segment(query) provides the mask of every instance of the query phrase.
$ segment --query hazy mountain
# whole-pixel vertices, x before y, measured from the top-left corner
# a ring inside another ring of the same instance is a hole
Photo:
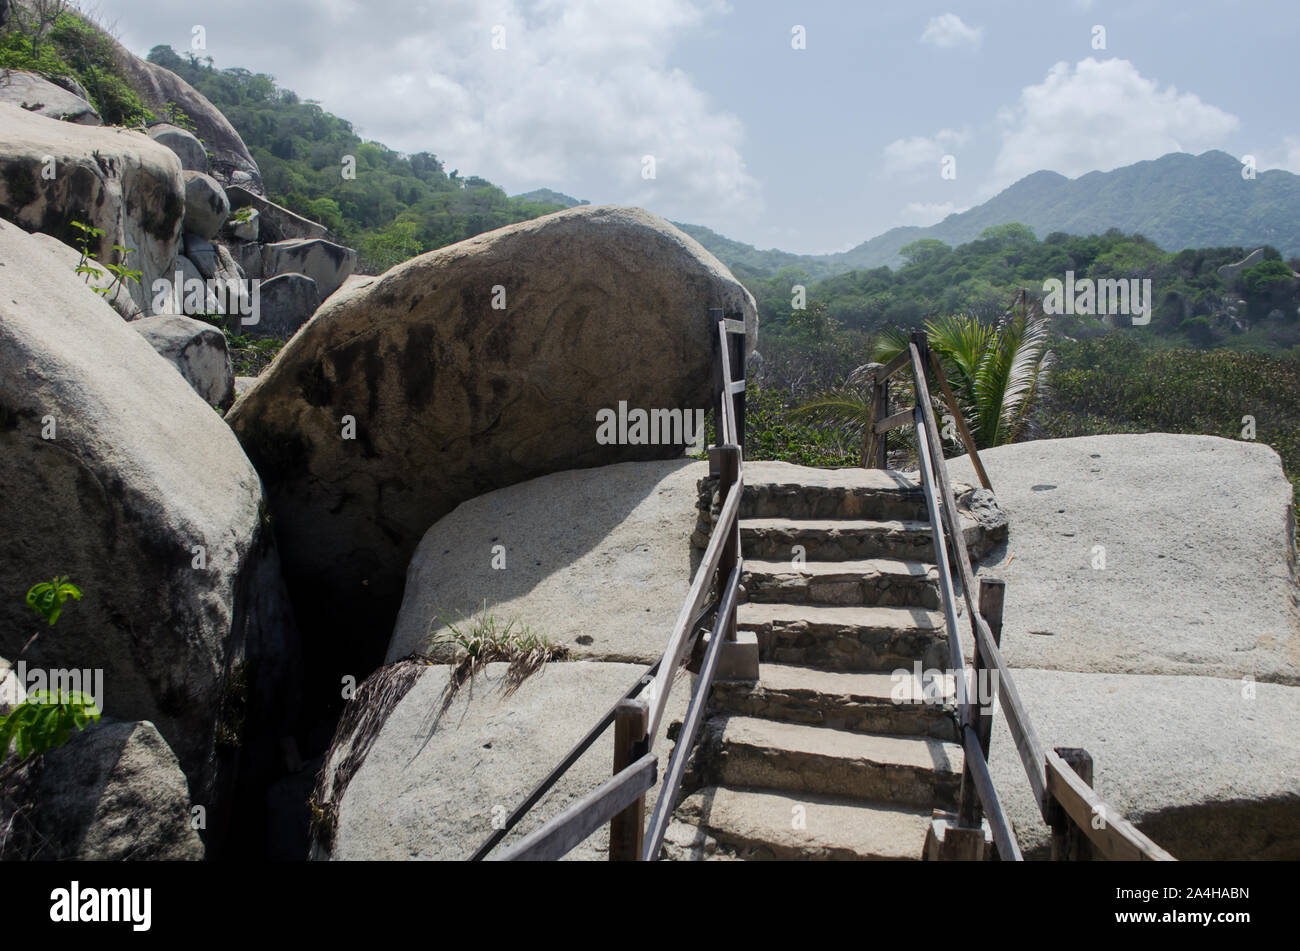
[[[731,268],[745,272],[773,272],[787,266],[800,266],[816,277],[902,263],[897,251],[912,241],[930,237],[954,246],[976,239],[986,227],[1018,221],[1033,228],[1041,239],[1054,231],[1080,235],[1102,233],[1112,228],[1144,235],[1167,251],[1211,247],[1272,245],[1286,257],[1300,255],[1300,176],[1281,170],[1259,172],[1254,180],[1243,179],[1241,162],[1222,151],[1210,151],[1198,156],[1178,152],[1106,172],[1091,172],[1073,180],[1049,170],[1031,174],[979,206],[950,216],[932,227],[898,227],[839,254],[797,255],[777,250],[761,251],[698,226],[680,225]]]

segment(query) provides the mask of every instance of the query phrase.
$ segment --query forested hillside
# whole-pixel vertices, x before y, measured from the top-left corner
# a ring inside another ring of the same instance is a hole
[[[211,100],[236,127],[260,167],[269,198],[326,225],[344,243],[360,250],[362,271],[379,272],[414,255],[491,230],[557,210],[563,205],[507,196],[503,190],[479,176],[462,176],[457,168],[448,172],[434,153],[422,152],[407,156],[374,142],[363,142],[350,123],[323,110],[317,102],[301,99],[295,92],[278,87],[273,77],[239,68],[218,69],[208,60],[180,56],[167,45],[152,48],[148,59],[177,73]]]

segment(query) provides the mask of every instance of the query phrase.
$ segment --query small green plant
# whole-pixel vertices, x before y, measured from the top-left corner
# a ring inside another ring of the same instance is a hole
[[[164,120],[197,136],[198,127],[195,122],[182,107],[172,101],[167,101],[162,108]]]
[[[26,603],[51,626],[55,624],[63,609],[64,604],[70,597],[79,601],[83,595],[78,587],[68,581],[67,576],[58,576],[50,581],[37,583],[30,588],[26,595]]]
[[[57,748],[67,742],[73,729],[81,730],[100,719],[100,713],[91,696],[79,691],[55,694],[50,691],[35,691],[9,714],[0,718],[0,764],[4,763],[12,743],[19,763]]]
[[[127,281],[140,282],[144,272],[126,267],[126,258],[134,251],[120,245],[113,245],[113,250],[121,257],[118,263],[103,263],[103,267],[113,275],[113,280],[105,287],[94,287],[93,290],[111,300],[115,299],[118,291],[124,289]],[[102,238],[105,233],[103,229],[87,225],[78,221],[72,221],[71,225],[80,232],[77,242],[81,257],[75,269],[76,273],[83,275],[88,283],[93,278],[98,279],[103,276],[103,271],[89,262],[98,258],[89,248],[91,240]]]
[[[74,728],[80,730],[100,719],[100,713],[91,696],[79,691],[53,693],[47,690],[36,690],[6,715],[0,715],[0,766],[5,762],[12,744],[18,757],[8,773],[32,757],[41,755],[66,743]],[[64,576],[57,576],[50,581],[37,583],[28,590],[24,601],[51,626],[57,621],[68,598],[80,600],[82,592]]]
[[[253,217],[254,209],[250,206],[245,206],[236,210],[231,216],[230,220],[238,224],[246,223]]]

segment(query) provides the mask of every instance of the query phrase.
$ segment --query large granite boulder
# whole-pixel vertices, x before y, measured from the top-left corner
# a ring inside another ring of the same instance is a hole
[[[214,238],[230,214],[230,203],[222,186],[212,176],[196,171],[184,171],[186,208],[184,219],[184,230],[206,239]]]
[[[1093,756],[1094,786],[1107,804],[1180,860],[1300,859],[1300,755],[1291,726],[1300,718],[1300,688],[1217,677],[1084,673],[1019,668],[1012,673],[1043,747],[1083,747]],[[992,777],[1027,858],[1047,858],[1051,830],[1043,823],[1003,715],[995,716],[990,761]]]
[[[226,410],[234,401],[234,377],[225,335],[214,325],[180,315],[157,315],[132,322],[130,326],[142,335],[158,353],[168,360],[206,403]]]
[[[189,131],[169,123],[157,123],[149,127],[148,133],[150,137],[163,144],[173,151],[181,161],[183,170],[204,173],[208,171],[208,158],[206,150],[197,137]]]
[[[613,659],[649,664],[661,655],[690,584],[698,482],[707,476],[708,464],[684,459],[628,463],[554,473],[488,493],[465,502],[428,528],[408,567],[402,605],[388,649],[388,661],[431,650],[433,643],[449,633],[447,626],[485,611],[500,618],[520,618],[578,658]]]
[[[99,274],[76,274],[77,278],[103,297],[124,319],[131,321],[143,317],[144,313],[131,296],[127,287],[117,280],[114,275],[95,261],[91,260],[86,263],[97,270]],[[81,252],[50,235],[37,232],[31,235],[34,241],[55,257],[73,274],[81,264]]]
[[[157,115],[166,115],[170,103],[178,107],[194,122],[197,137],[211,156],[208,172],[224,183],[238,181],[259,194],[263,189],[260,173],[256,162],[231,123],[207,98],[170,70],[135,56],[115,41],[119,60],[133,87],[141,96],[147,106]]]
[[[329,232],[327,228],[283,207],[248,189],[237,185],[229,185],[226,191],[234,209],[249,207],[258,213],[260,220],[260,240],[268,242],[296,239],[326,238]]]
[[[380,669],[360,690],[345,716],[321,774],[316,799],[323,808],[313,844],[313,857],[356,860],[467,859],[504,818],[635,681],[644,668],[634,664],[552,661],[512,693],[505,691],[507,663],[490,664],[472,683],[462,684],[441,716],[450,668],[408,662]],[[608,729],[497,848],[501,851],[610,777],[614,731]],[[674,689],[654,747],[662,775],[673,748],[665,736],[671,723],[682,716],[689,698],[690,676]],[[607,858],[607,824],[569,854],[572,859]],[[647,809],[653,809],[657,788],[647,795]]]
[[[151,722],[116,722],[105,719],[97,726],[73,734],[67,743],[27,767],[0,791],[0,815],[7,811],[12,824],[2,853],[12,859],[93,861],[202,860],[205,850],[194,823],[188,784],[175,755]]]
[[[321,239],[292,239],[262,245],[262,275],[265,280],[286,273],[301,273],[314,280],[322,300],[335,292],[354,270],[357,256],[355,251]]]
[[[154,280],[170,278],[180,239],[184,205],[184,184],[179,160],[171,150],[140,133],[123,129],[86,127],[58,121],[9,105],[0,104],[0,216],[28,230],[46,233],[74,246],[82,234],[71,224],[76,221],[103,229],[104,235],[90,244],[100,262],[118,262],[114,244],[133,249],[126,265],[143,272],[140,282],[127,284],[135,304],[147,312]]]
[[[320,295],[315,281],[306,275],[295,273],[286,273],[261,282],[256,288],[258,317],[257,322],[245,326],[242,330],[250,336],[289,339],[314,315],[320,303]]]
[[[408,261],[376,280],[334,297],[302,328],[227,417],[269,489],[290,588],[302,610],[311,612],[322,656],[336,655],[342,671],[372,668],[384,654],[411,555],[428,525],[466,499],[546,473],[625,461],[681,457],[683,444],[608,444],[598,438],[597,415],[619,407],[706,410],[714,404],[716,328],[707,316],[711,306],[742,313],[756,334],[754,299],[710,253],[670,224],[639,209],[585,206],[491,232]]]
[[[1297,620],[1292,492],[1276,453],[1264,444],[1211,437],[1152,433],[1031,441],[981,452],[998,500],[1010,518],[1010,540],[982,561],[979,572],[1007,580],[1003,652],[1010,666],[1089,672],[1238,677],[1300,685],[1300,624]],[[953,479],[974,481],[968,460],[950,460]]]
[[[152,720],[180,759],[196,801],[215,812],[224,786],[218,779],[217,742],[250,756],[260,734],[281,729],[296,699],[296,633],[279,578],[278,561],[259,478],[222,419],[143,338],[71,275],[63,273],[29,235],[0,221],[0,486],[0,590],[23,592],[37,579],[68,575],[84,595],[64,612],[56,631],[45,631],[28,646],[24,658],[32,667],[103,668],[104,712],[119,719]],[[0,598],[0,655],[13,658],[38,628],[39,620],[20,597]]]
[[[103,124],[101,117],[91,104],[84,98],[66,90],[36,74],[17,70],[0,69],[0,102],[20,107],[47,117],[83,125],[98,126]]]

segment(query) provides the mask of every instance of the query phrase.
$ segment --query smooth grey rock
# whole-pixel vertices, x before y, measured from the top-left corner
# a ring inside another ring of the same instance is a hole
[[[255,242],[232,241],[230,245],[230,251],[248,279],[262,279],[262,260],[261,245]]]
[[[0,715],[8,714],[12,709],[26,699],[25,685],[19,681],[10,661],[0,657]]]
[[[1010,519],[1009,541],[986,557],[978,572],[1007,581],[1002,650],[1010,666],[1113,673],[1186,674],[1215,677],[1252,676],[1261,681],[1300,684],[1300,624],[1297,620],[1292,492],[1276,453],[1264,444],[1200,436],[1151,434],[1098,436],[1019,443],[981,452],[998,500]],[[953,479],[976,483],[969,461],[963,458],[948,462]]]
[[[207,174],[209,164],[206,149],[197,137],[189,131],[169,123],[157,123],[149,127],[148,133],[150,137],[168,147],[179,157],[183,170]]]
[[[220,799],[216,750],[218,720],[230,721],[245,701],[243,722],[249,734],[276,729],[296,700],[297,634],[283,589],[259,478],[222,419],[143,338],[73,276],[49,265],[50,258],[31,237],[7,222],[0,222],[0,481],[0,590],[25,591],[35,578],[67,574],[85,595],[66,609],[57,628],[32,641],[24,658],[35,667],[104,668],[104,712],[116,718],[152,720],[178,755],[198,802],[209,804],[210,819]],[[19,597],[0,599],[0,655],[14,657],[34,631],[34,613]],[[246,701],[228,698],[225,686],[231,671],[244,671]]]
[[[707,321],[710,306],[744,314],[756,338],[754,299],[706,249],[670,224],[639,209],[583,206],[491,232],[405,262],[374,281],[334,297],[295,336],[227,418],[271,492],[290,587],[298,584],[305,610],[319,611],[320,636],[339,639],[340,651],[373,645],[382,657],[400,601],[403,576],[424,530],[456,505],[485,492],[552,472],[630,461],[682,457],[682,445],[616,445],[597,442],[597,414],[620,406],[691,410],[713,406],[715,328]],[[497,285],[507,294],[505,310],[491,306]],[[355,438],[343,439],[344,415],[356,422]]]
[[[193,87],[171,71],[134,55],[108,34],[104,34],[118,49],[118,60],[127,73],[131,85],[155,114],[165,115],[170,102],[179,107],[194,123],[197,136],[211,155],[208,172],[220,181],[228,181],[241,172],[244,177],[240,180],[260,194],[263,188],[259,168],[235,128],[213,104]]]
[[[184,220],[185,231],[207,239],[214,238],[230,214],[230,204],[223,188],[215,179],[205,173],[187,170],[184,174],[186,208]]]
[[[1265,261],[1266,248],[1257,248],[1240,261],[1219,267],[1217,272],[1227,286],[1234,283],[1241,272]]]
[[[112,286],[112,292],[98,295],[111,304],[116,311],[126,320],[130,321],[138,319],[144,315],[141,309],[130,295],[126,287],[119,283],[114,287],[115,279],[111,272],[94,260],[89,260],[87,264],[100,270],[98,275],[76,275],[78,279],[93,289],[98,288],[106,291]],[[56,257],[74,274],[81,261],[81,254],[79,250],[64,243],[53,236],[37,232],[31,235],[33,240]]]
[[[258,242],[260,234],[260,213],[249,205],[237,210],[243,213],[243,220],[238,220],[237,215],[233,214],[227,221],[227,227],[233,237],[239,241],[248,242]]]
[[[1300,749],[1295,742],[1293,725],[1300,719],[1300,688],[1211,677],[1077,673],[1015,668],[1012,674],[1043,747],[1084,747],[1094,758],[1094,787],[1111,806],[1179,860],[1300,859]],[[1027,857],[1046,858],[1051,831],[1043,824],[1003,715],[996,715],[990,749],[992,777]]]
[[[235,398],[238,398],[248,391],[257,380],[257,377],[235,376],[234,381]]]
[[[298,273],[307,275],[315,281],[322,300],[334,293],[352,272],[356,263],[356,251],[321,239],[291,239],[262,245],[262,274],[264,279],[288,273]]]
[[[482,495],[461,504],[427,530],[409,564],[401,609],[388,650],[389,661],[429,649],[432,641],[448,633],[447,623],[476,615],[484,607],[498,617],[518,617],[580,657],[649,663],[661,656],[690,584],[697,481],[707,473],[707,463],[677,460],[621,464],[555,473]],[[504,545],[505,569],[493,569],[493,547]]]
[[[159,315],[132,322],[131,327],[143,335],[153,348],[176,368],[195,391],[210,405],[226,410],[234,401],[234,377],[225,335],[213,325],[181,315]]]
[[[303,274],[287,273],[261,282],[257,289],[258,299],[258,323],[246,325],[244,329],[249,336],[266,337],[286,340],[293,336],[311,317],[319,307],[320,298],[315,281]]]
[[[16,70],[2,69],[0,73],[0,102],[10,104],[55,119],[83,125],[98,126],[103,124],[101,117],[84,96],[79,96],[36,74]]]
[[[29,859],[88,861],[198,861],[204,858],[204,846],[191,821],[191,803],[187,781],[173,752],[151,722],[105,722],[74,734],[65,745],[46,754],[32,772],[29,788],[31,812],[28,816],[36,833],[27,844]]]
[[[507,698],[500,689],[507,664],[494,663],[472,684],[463,684],[446,713],[438,718],[448,667],[428,666],[384,720],[358,770],[342,788],[339,765],[352,746],[345,740],[327,760],[322,776],[323,801],[337,803],[337,827],[331,851],[319,837],[315,854],[340,859],[416,859],[465,860],[492,833],[494,817],[507,815],[632,684],[644,667],[629,664],[551,662]],[[612,761],[613,730],[607,730],[499,846],[501,851],[609,778]],[[673,746],[664,738],[668,725],[684,713],[693,677],[683,672],[672,693],[654,750],[665,764]],[[570,859],[604,858],[607,854],[608,824],[570,853]],[[653,808],[655,789],[647,797],[647,809]]]
[[[208,238],[187,231],[184,236],[184,252],[204,279],[215,279],[218,273],[219,259],[216,246]]]
[[[232,181],[226,190],[233,207],[252,207],[260,216],[260,241],[271,242],[294,239],[327,238],[328,230],[325,226],[297,214],[267,199],[259,193]]]
[[[123,129],[80,126],[51,119],[0,103],[0,217],[33,231],[46,231],[66,244],[75,245],[81,233],[71,226],[69,209],[84,209],[85,223],[105,230],[103,237],[90,245],[100,261],[117,261],[114,244],[134,249],[126,265],[142,272],[140,283],[127,286],[138,307],[147,312],[154,280],[170,277],[179,246],[184,204],[184,187],[179,160],[172,151],[143,134]],[[51,179],[44,176],[48,157],[53,157],[57,174]]]

